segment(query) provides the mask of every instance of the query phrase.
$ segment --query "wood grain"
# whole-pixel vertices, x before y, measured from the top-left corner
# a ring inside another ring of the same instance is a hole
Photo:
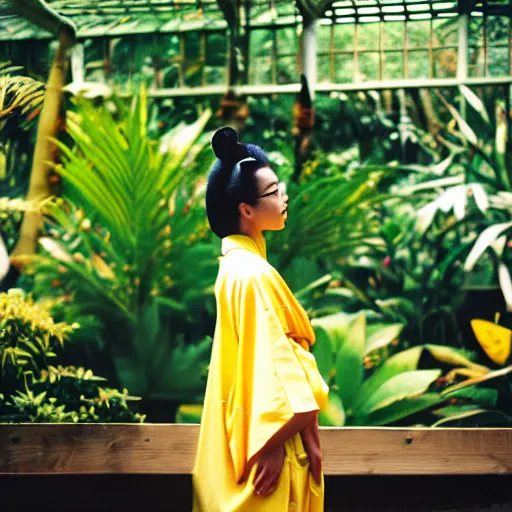
[[[5,424],[0,426],[0,474],[190,474],[193,466],[199,430],[199,425],[169,424],[148,424],[144,425],[104,424]],[[512,429],[420,429],[376,428],[321,428],[321,439],[324,456],[325,475],[487,475],[512,474]]]

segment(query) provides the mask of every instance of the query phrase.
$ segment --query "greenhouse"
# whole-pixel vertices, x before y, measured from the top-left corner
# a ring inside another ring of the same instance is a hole
[[[222,388],[222,429],[236,474],[238,456],[248,465],[253,425],[277,411],[251,412],[264,394],[280,410],[270,382],[279,382],[292,417],[299,418],[287,380],[293,371],[277,355],[277,340],[270,345],[271,370],[258,377],[262,341],[280,333],[317,407],[314,420],[325,477],[325,511],[447,512],[512,510],[512,235],[512,0],[0,0],[0,506],[7,511],[30,510],[59,496],[52,510],[79,510],[190,510],[204,490],[191,476],[197,469],[213,434],[212,392]],[[237,410],[250,418],[247,442],[238,437]],[[306,458],[314,465],[304,429],[295,429]],[[297,499],[281,510],[314,511]],[[241,281],[222,280],[240,267]],[[267,175],[275,189],[258,187]],[[240,176],[255,173],[248,186]],[[232,177],[219,179],[226,165]],[[230,328],[237,343],[228,344]],[[222,288],[233,281],[231,295]]]

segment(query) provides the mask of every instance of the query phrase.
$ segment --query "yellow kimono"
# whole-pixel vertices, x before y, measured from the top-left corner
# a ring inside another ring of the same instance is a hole
[[[247,462],[296,413],[319,410],[326,403],[328,388],[319,373],[314,357],[307,349],[314,340],[314,333],[307,315],[276,270],[267,262],[264,237],[256,243],[245,235],[233,235],[222,239],[222,256],[216,284],[217,318],[197,455],[193,473],[194,499],[193,512],[264,512],[282,512],[291,510],[299,512],[319,512],[323,510],[323,482],[317,485],[312,476],[299,433],[285,443],[285,460],[277,489],[268,498],[253,495],[253,483],[257,465],[253,466],[248,479],[242,484],[237,483],[243,474]]]

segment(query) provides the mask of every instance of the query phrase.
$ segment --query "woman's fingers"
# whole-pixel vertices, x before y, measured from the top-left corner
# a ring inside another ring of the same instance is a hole
[[[321,483],[322,464],[322,460],[321,456],[316,456],[318,457],[313,457],[310,461],[310,471],[316,483],[319,484]]]
[[[261,496],[267,496],[273,492],[277,486],[283,466],[285,450],[284,451],[284,446],[279,446],[269,450],[262,451],[258,459],[258,467],[253,481],[254,491],[255,494]]]
[[[254,493],[259,496],[265,497],[271,494],[276,488],[278,484],[280,476],[280,473],[273,470],[264,468],[255,480],[254,483]]]

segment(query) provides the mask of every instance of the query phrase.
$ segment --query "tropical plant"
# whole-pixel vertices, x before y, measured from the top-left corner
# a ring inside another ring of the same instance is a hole
[[[287,229],[269,238],[269,251],[277,268],[283,273],[296,257],[335,260],[351,253],[354,248],[370,238],[374,235],[375,224],[371,222],[372,212],[371,207],[391,197],[379,191],[379,183],[387,175],[379,169],[369,167],[361,167],[344,174],[315,179],[303,186],[290,184]]]
[[[0,293],[0,387],[2,391],[2,400],[0,400],[0,421],[75,422],[113,421],[134,422],[143,421],[143,417],[132,412],[126,403],[137,398],[128,396],[126,389],[122,392],[104,387],[100,383],[107,380],[93,375],[92,371],[70,366],[54,366],[49,363],[63,354],[65,341],[74,330],[79,329],[79,324],[56,323],[49,314],[48,310],[44,305],[35,303],[19,289],[12,289],[7,293]]]
[[[25,194],[29,177],[31,158],[33,147],[31,139],[34,125],[40,112],[45,93],[44,84],[28,77],[17,75],[22,68],[11,66],[7,63],[0,63],[0,196],[19,197]]]
[[[471,325],[477,339],[495,368],[463,368],[455,369],[446,376],[446,386],[441,394],[451,402],[434,413],[440,418],[432,426],[439,426],[474,427],[479,426],[508,427],[512,425],[512,369],[511,350],[512,330],[501,325],[480,319],[472,319]],[[460,383],[459,376],[468,377]]]
[[[461,86],[460,91],[479,119],[474,125],[478,129],[478,133],[473,130],[456,108],[449,104],[440,96],[453,119],[440,139],[449,152],[446,158],[430,169],[415,165],[413,170],[422,174],[425,178],[418,183],[403,190],[403,194],[421,194],[423,198],[418,213],[417,231],[425,234],[434,225],[440,214],[448,216],[447,230],[455,234],[459,256],[463,260],[468,284],[489,284],[494,282],[494,275],[498,276],[499,282],[509,308],[512,308],[512,290],[510,272],[509,236],[511,232],[512,188],[509,168],[512,164],[512,153],[507,149],[508,137],[506,115],[503,101],[498,100],[494,117],[490,116],[480,98],[467,87]],[[490,269],[478,281],[475,277],[479,265]]]
[[[455,315],[460,299],[460,290],[464,282],[464,275],[460,263],[465,246],[456,244],[457,240],[453,232],[443,225],[424,236],[415,230],[416,216],[414,208],[406,202],[390,200],[374,209],[374,217],[378,227],[371,244],[362,244],[345,260],[340,261],[333,272],[338,286],[328,290],[327,294],[337,301],[338,306],[345,311],[370,310],[384,322],[399,322],[405,325],[402,340],[406,346],[420,345],[434,338],[441,344],[459,344],[459,329]]]
[[[216,270],[217,245],[209,242],[200,187],[192,183],[183,160],[188,156],[210,117],[210,111],[205,111],[194,125],[178,125],[163,141],[164,147],[147,137],[147,107],[145,93],[143,89],[128,108],[119,100],[115,116],[106,105],[98,108],[87,101],[78,101],[77,114],[69,116],[68,131],[75,145],[74,150],[58,142],[63,155],[63,164],[55,169],[62,175],[66,198],[47,205],[48,232],[40,241],[44,252],[36,257],[28,259],[33,265],[30,271],[34,276],[34,292],[44,296],[51,294],[78,306],[80,315],[94,316],[102,321],[104,328],[102,337],[120,384],[147,398],[199,399],[204,391],[204,375],[211,342],[207,335],[211,323],[203,320],[213,306],[213,286]]]
[[[412,421],[418,414],[442,405],[449,400],[442,393],[444,381],[442,377],[444,369],[462,368],[482,372],[489,371],[484,367],[472,362],[463,351],[444,346],[427,344],[390,354],[389,347],[395,345],[403,328],[402,324],[374,324],[367,327],[365,312],[350,315],[342,313],[312,320],[317,338],[313,350],[320,372],[330,387],[329,404],[320,414],[322,424],[336,426],[363,425],[367,426],[393,424],[399,422]],[[429,367],[432,362],[437,368]]]
[[[2,132],[10,118],[17,116],[21,119],[22,123],[30,123],[39,113],[44,99],[45,89],[44,84],[29,77],[14,75],[23,68],[12,66],[8,62],[0,63],[0,132]]]

